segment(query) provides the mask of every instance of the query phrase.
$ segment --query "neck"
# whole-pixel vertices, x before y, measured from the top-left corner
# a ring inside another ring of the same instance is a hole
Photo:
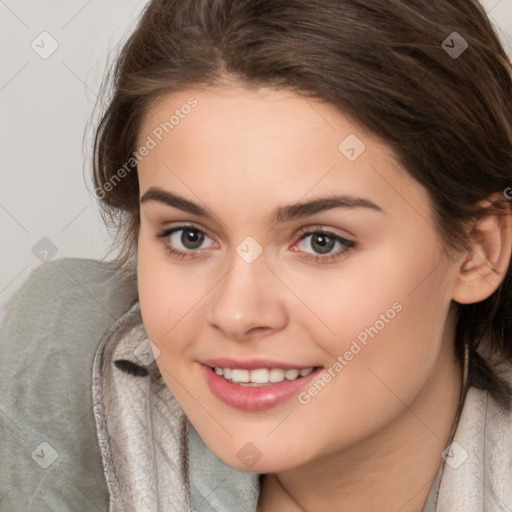
[[[266,475],[263,480],[257,512],[277,511],[284,512],[318,512],[331,509],[336,503],[336,510],[371,510],[411,512],[421,512],[424,506],[436,475],[442,462],[441,454],[447,447],[461,398],[462,386],[462,367],[451,357],[443,357],[435,372],[420,392],[410,404],[404,404],[404,409],[386,428],[355,445],[297,468]]]

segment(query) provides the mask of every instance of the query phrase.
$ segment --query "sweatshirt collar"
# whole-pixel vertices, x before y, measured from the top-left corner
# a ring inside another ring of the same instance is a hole
[[[140,314],[137,301],[106,333],[96,351],[93,367],[93,399],[96,427],[105,476],[110,495],[110,511],[132,511],[159,512],[165,510],[194,510],[198,512],[256,512],[260,487],[258,474],[241,472],[225,464],[208,449],[166,385],[154,360]],[[502,505],[512,503],[512,415],[501,410],[486,392],[470,387],[460,405],[460,418],[452,432],[453,438],[443,454],[443,460],[432,486],[423,512],[446,512],[459,509],[467,512],[502,511]]]
[[[171,510],[194,510],[198,512],[256,512],[259,489],[259,475],[239,471],[226,465],[209,450],[197,433],[163,380],[153,356],[140,314],[138,301],[121,317],[109,329],[98,346],[93,363],[93,403],[97,434],[102,456],[103,467],[110,496],[110,512],[116,511],[130,512],[135,511],[156,512]]]

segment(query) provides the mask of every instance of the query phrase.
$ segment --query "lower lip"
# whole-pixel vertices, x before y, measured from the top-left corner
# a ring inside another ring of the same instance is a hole
[[[312,371],[309,375],[290,381],[285,380],[279,383],[268,384],[255,387],[233,384],[217,374],[210,366],[201,365],[206,380],[212,393],[223,402],[233,407],[250,411],[256,411],[268,409],[276,406],[286,401],[298,393],[310,383],[312,379],[318,375],[322,368],[318,368]]]

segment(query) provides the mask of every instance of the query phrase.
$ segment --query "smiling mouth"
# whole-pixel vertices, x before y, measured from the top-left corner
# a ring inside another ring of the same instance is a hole
[[[323,371],[324,366],[310,366],[290,364],[282,362],[266,360],[236,361],[226,358],[201,362],[201,369],[207,384],[215,397],[226,404],[237,409],[249,411],[261,411],[270,409],[289,400],[298,393]]]
[[[216,374],[222,377],[227,381],[242,386],[253,387],[276,384],[285,381],[292,381],[297,380],[308,375],[319,367],[312,367],[300,369],[263,368],[250,370],[244,369],[214,366],[212,369]]]

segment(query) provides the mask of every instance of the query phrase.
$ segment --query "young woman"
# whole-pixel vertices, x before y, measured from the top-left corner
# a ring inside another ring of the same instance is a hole
[[[44,503],[57,510],[81,510],[186,511],[498,511],[512,509],[512,306],[511,302],[512,92],[511,65],[479,3],[465,0],[371,1],[155,0],[149,3],[135,32],[124,45],[112,75],[112,88],[95,140],[94,191],[116,231],[120,252],[114,263],[62,259],[38,269],[10,306],[3,338],[7,356],[3,371],[4,457],[12,460],[2,490],[7,507]]]

